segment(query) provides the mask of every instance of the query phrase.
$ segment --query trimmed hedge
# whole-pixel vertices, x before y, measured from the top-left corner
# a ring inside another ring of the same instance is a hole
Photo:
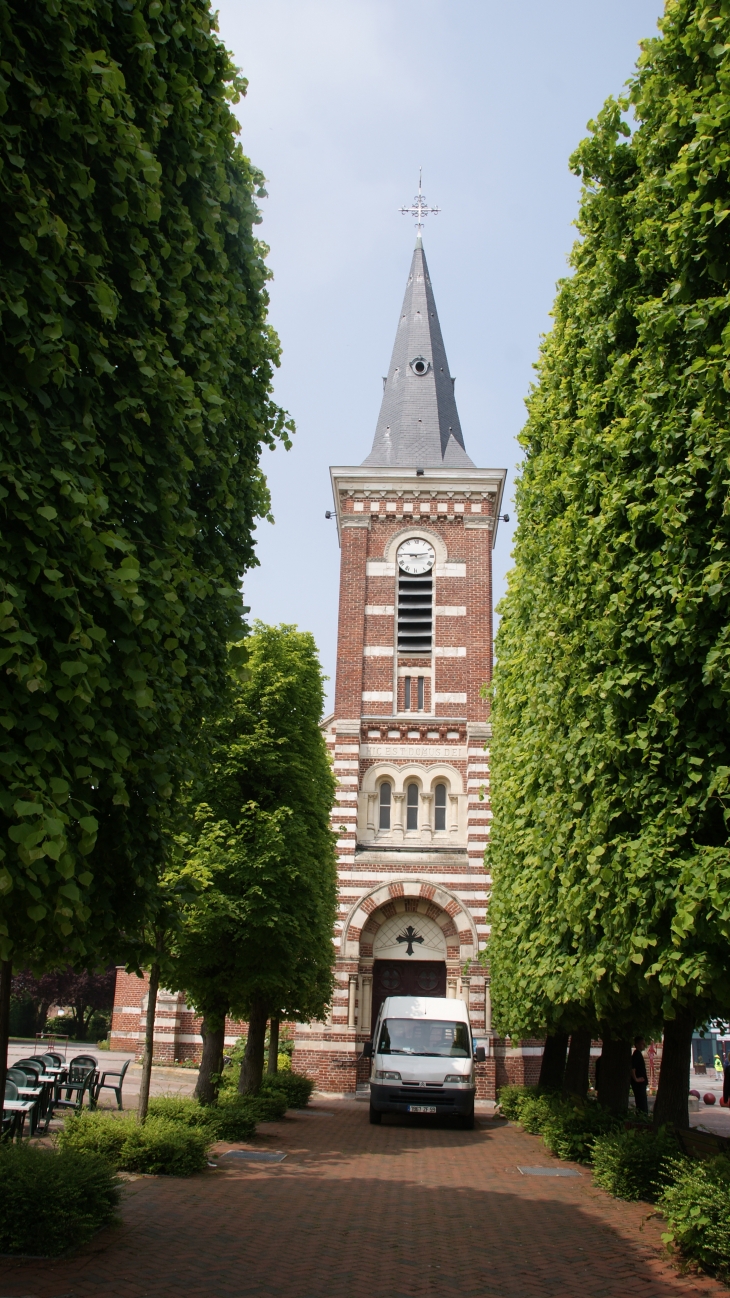
[[[141,1126],[133,1115],[118,1118],[111,1114],[85,1111],[68,1117],[59,1139],[60,1149],[100,1155],[119,1171],[178,1176],[189,1176],[205,1169],[207,1149],[215,1137],[207,1126],[196,1126],[164,1116],[149,1116]]]
[[[50,1256],[55,1257],[81,1246],[102,1227],[113,1222],[120,1192],[110,1161],[100,1155],[67,1148],[54,1152],[28,1143],[18,1144],[0,1144],[0,1253]]]
[[[706,1270],[730,1280],[730,1158],[721,1156],[707,1162],[678,1161],[673,1165],[674,1183],[665,1189],[658,1203],[667,1220],[668,1230],[662,1237],[665,1243],[677,1246],[685,1258],[696,1261]]]
[[[580,1101],[566,1099],[559,1094],[526,1087],[505,1087],[500,1090],[499,1101],[502,1112],[512,1120],[519,1121],[526,1133],[541,1135],[548,1149],[560,1159],[589,1163],[594,1142],[598,1137],[620,1128],[621,1121],[593,1100]]]
[[[498,1094],[499,1106],[503,1115],[511,1121],[520,1121],[519,1116],[522,1103],[525,1098],[537,1094],[535,1088],[520,1086],[506,1085],[501,1088]]]
[[[157,1097],[149,1103],[149,1115],[207,1132],[210,1141],[224,1140],[231,1141],[241,1141],[249,1139],[256,1131],[256,1122],[267,1119],[260,1116],[261,1110],[251,1098],[235,1096],[223,1097],[218,1105],[203,1106],[195,1099],[184,1097]]]
[[[288,1102],[288,1107],[295,1109],[305,1108],[308,1104],[314,1089],[314,1081],[305,1075],[287,1068],[272,1075],[268,1074],[264,1076],[261,1092],[267,1094],[277,1090],[282,1092],[286,1095]]]
[[[589,1100],[584,1102],[563,1100],[551,1109],[542,1128],[543,1140],[549,1150],[560,1159],[588,1163],[592,1161],[596,1140],[617,1129],[619,1121],[615,1116],[595,1101]]]
[[[255,1096],[240,1097],[238,1102],[250,1105],[251,1111],[254,1115],[257,1122],[273,1122],[281,1120],[289,1107],[289,1101],[285,1092],[280,1089],[273,1088],[269,1090],[263,1089]]]
[[[681,1153],[679,1143],[671,1130],[662,1127],[657,1133],[649,1128],[635,1128],[600,1136],[595,1140],[592,1149],[592,1161],[594,1169],[594,1182],[614,1196],[626,1200],[643,1200],[653,1203],[676,1176],[676,1161]]]

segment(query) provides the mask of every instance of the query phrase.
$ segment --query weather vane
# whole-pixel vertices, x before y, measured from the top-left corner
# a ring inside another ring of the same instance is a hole
[[[419,170],[419,188],[418,193],[414,198],[411,206],[405,206],[400,209],[401,214],[406,215],[412,215],[416,217],[416,227],[419,239],[421,236],[424,220],[426,216],[439,214],[440,210],[438,207],[429,207],[425,196],[422,192],[422,167]]]

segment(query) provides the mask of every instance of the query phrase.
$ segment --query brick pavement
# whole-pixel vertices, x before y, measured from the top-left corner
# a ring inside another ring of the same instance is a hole
[[[526,1178],[517,1173],[517,1165],[555,1165],[539,1140],[502,1121],[481,1117],[475,1133],[387,1117],[381,1127],[369,1127],[366,1105],[353,1101],[317,1102],[313,1112],[261,1128],[251,1147],[287,1151],[287,1160],[277,1165],[229,1163],[190,1180],[139,1177],[124,1190],[121,1226],[103,1232],[74,1259],[52,1262],[0,1259],[0,1298],[320,1298],[577,1298],[621,1298],[640,1291],[642,1298],[728,1298],[727,1288],[708,1278],[679,1275],[661,1250],[661,1225],[647,1205],[623,1204],[593,1187],[585,1168],[580,1179]]]

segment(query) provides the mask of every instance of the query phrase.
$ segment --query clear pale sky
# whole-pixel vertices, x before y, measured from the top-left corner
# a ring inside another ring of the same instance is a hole
[[[424,193],[442,214],[428,219],[424,240],[467,449],[477,466],[509,469],[507,495],[511,496],[520,449],[516,443],[541,335],[548,329],[556,281],[565,274],[580,190],[567,159],[607,96],[619,94],[636,61],[639,39],[655,34],[661,0],[397,0],[221,0],[220,34],[251,84],[238,110],[244,151],[268,178],[260,235],[271,248],[271,317],[284,351],[275,394],[298,424],[293,450],[263,453],[276,522],[259,524],[257,546],[261,566],[246,577],[245,594],[253,616],[270,623],[289,622],[314,633],[332,692],[335,669],[339,556],[335,524],[323,516],[331,506],[328,466],[361,463],[370,449],[415,237],[413,220],[397,210],[413,198],[422,164]],[[501,524],[494,553],[496,599],[505,590],[514,522]]]

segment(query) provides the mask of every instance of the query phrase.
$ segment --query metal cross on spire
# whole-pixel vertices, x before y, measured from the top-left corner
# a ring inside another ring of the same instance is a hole
[[[419,239],[421,236],[425,217],[431,214],[436,215],[442,210],[437,207],[429,207],[427,201],[426,197],[422,192],[422,167],[419,170],[419,188],[418,193],[414,198],[410,207],[405,206],[400,209],[401,214],[406,215],[412,215],[416,217],[416,227]]]

